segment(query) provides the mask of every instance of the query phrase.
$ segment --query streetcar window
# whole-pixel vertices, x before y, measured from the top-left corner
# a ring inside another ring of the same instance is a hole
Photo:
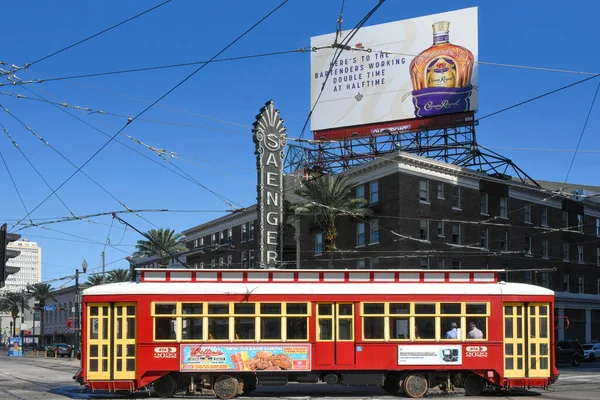
[[[287,317],[287,340],[308,340],[308,321],[306,317]]]
[[[182,340],[203,340],[203,317],[197,318],[182,318]]]
[[[176,340],[176,318],[169,318],[161,317],[159,318],[155,318],[155,340]]]
[[[263,303],[261,304],[260,305],[260,310],[261,314],[281,314],[281,304],[277,303]]]
[[[229,314],[229,304],[225,303],[221,304],[215,303],[209,303],[208,306],[208,314],[215,315]]]
[[[367,303],[363,304],[363,314],[385,314],[385,304],[383,303]]]
[[[324,341],[329,340],[333,340],[333,320],[331,319],[320,319],[318,320],[319,328],[319,340],[323,340]]]
[[[90,309],[90,316],[98,316],[98,306],[91,306]]]
[[[154,312],[157,315],[167,315],[176,314],[176,304],[155,304],[154,307],[155,307]]]
[[[266,340],[281,340],[281,317],[261,317],[261,339]]]
[[[237,315],[234,319],[234,324],[235,340],[255,340],[255,317],[237,317]],[[254,312],[254,310],[251,311]]]
[[[202,315],[204,310],[203,303],[182,303],[182,313],[185,314],[198,315]]]
[[[435,317],[415,317],[415,339],[435,339]]]
[[[487,304],[485,303],[467,303],[466,306],[466,314],[471,315],[475,314],[476,315],[486,315],[487,313]]]
[[[229,340],[229,317],[208,317],[208,341],[219,340]],[[209,313],[210,311],[210,304],[209,306]]]
[[[409,326],[410,322],[409,318],[405,317],[391,317],[389,321],[390,339],[409,339],[410,334],[409,333]]]
[[[389,306],[390,314],[410,314],[410,303],[390,303]]]
[[[420,303],[416,303],[415,306],[415,314],[435,314],[436,305],[434,304]]]
[[[256,311],[255,303],[238,303],[234,304],[234,314],[255,315]]]
[[[440,317],[441,329],[441,339],[453,340],[457,340],[461,339],[461,334],[462,330],[461,319],[460,317]]]
[[[364,339],[385,339],[384,333],[385,335],[384,326],[384,317],[363,317],[364,333]]]
[[[461,313],[461,303],[442,303],[440,304],[441,310],[441,314],[449,314],[460,315]]]
[[[307,314],[308,312],[308,308],[307,303],[287,303],[286,306],[286,313],[289,314],[296,314],[294,315],[303,314]]]
[[[321,315],[332,315],[333,313],[333,309],[332,304],[318,304],[318,314]]]
[[[339,319],[338,322],[338,340],[353,340],[352,318],[345,318],[343,319]],[[383,332],[383,328],[381,331]]]
[[[338,307],[338,314],[341,316],[351,316],[353,315],[353,311],[354,305],[352,304],[339,304]]]

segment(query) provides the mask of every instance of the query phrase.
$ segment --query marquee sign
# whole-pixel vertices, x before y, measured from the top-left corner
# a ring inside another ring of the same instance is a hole
[[[258,262],[261,268],[276,267],[281,262],[282,244],[283,202],[283,170],[284,150],[286,142],[286,129],[283,125],[283,120],[279,115],[279,111],[275,109],[273,101],[269,100],[260,111],[253,126],[253,139],[256,145],[255,153],[257,157],[257,193],[258,215],[258,239],[259,243]]]

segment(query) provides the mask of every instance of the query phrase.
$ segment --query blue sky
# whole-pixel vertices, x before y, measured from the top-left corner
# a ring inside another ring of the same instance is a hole
[[[113,141],[83,170],[131,209],[214,210],[221,212],[144,213],[145,220],[129,214],[122,217],[144,232],[155,225],[180,231],[222,215],[230,207],[200,187],[160,166],[176,166],[200,183],[245,207],[254,203],[256,195],[251,124],[263,103],[273,98],[292,137],[298,137],[310,108],[310,54],[291,54],[210,64],[161,102],[165,107],[154,107],[123,131],[149,145],[178,153],[182,156],[168,164],[150,151],[121,136],[121,140],[151,159],[146,158]],[[152,12],[74,48],[43,61],[18,74],[21,79],[37,79],[207,60],[281,2],[224,0],[217,2],[176,0]],[[479,6],[479,61],[600,73],[594,42],[600,3],[592,0],[577,2],[575,8],[558,1],[486,1],[414,2],[387,0],[366,25],[371,25],[474,6]],[[478,141],[508,157],[535,179],[564,181],[573,152],[516,151],[499,148],[575,149],[597,85],[597,79],[482,121],[477,128]],[[19,65],[36,60],[161,2],[136,2],[24,1],[8,3],[3,9],[3,40],[0,60]],[[140,236],[105,216],[86,222],[67,222],[23,230],[19,233],[43,247],[43,280],[70,275],[86,257],[91,270],[97,269],[107,236],[114,247],[106,247],[107,269],[128,266],[124,259]],[[42,83],[32,86],[41,95],[59,101],[125,116],[137,114],[148,105],[140,100],[153,101],[198,67],[189,67]],[[334,32],[342,1],[292,0],[221,56],[232,57],[291,50],[310,45],[310,37]],[[106,142],[107,137],[47,103],[12,97],[5,93],[34,96],[23,88],[0,86],[0,103],[78,166]],[[483,65],[479,69],[479,117],[584,78],[580,75]],[[75,169],[0,109],[0,120],[52,188],[61,184]],[[79,173],[57,193],[76,216],[124,209],[119,203],[83,175]],[[51,192],[5,136],[1,135],[0,148],[28,209],[34,208]],[[4,165],[0,163],[0,221],[12,224],[25,213]],[[600,186],[598,153],[578,153],[568,181]],[[125,118],[95,113],[88,115],[66,110],[110,135],[125,124]],[[376,4],[376,0],[345,0],[344,29],[350,29]],[[582,150],[600,150],[600,105],[596,104],[581,144]],[[33,222],[70,214],[55,196],[32,213]]]

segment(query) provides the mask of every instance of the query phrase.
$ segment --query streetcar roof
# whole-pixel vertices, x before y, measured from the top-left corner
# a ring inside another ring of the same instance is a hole
[[[84,290],[83,295],[122,295],[126,294],[135,295],[358,295],[404,295],[408,294],[419,295],[453,294],[458,295],[525,295],[548,296],[554,295],[554,291],[541,287],[527,284],[507,282],[487,283],[322,283],[260,283],[246,282],[242,283],[170,282],[144,282],[140,283],[125,282],[93,286]]]

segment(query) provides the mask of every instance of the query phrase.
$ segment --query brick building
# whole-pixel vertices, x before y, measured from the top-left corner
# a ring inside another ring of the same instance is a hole
[[[582,341],[600,340],[600,197],[592,197],[600,191],[600,187],[569,185],[560,192],[556,190],[563,184],[555,182],[538,182],[542,187],[513,180],[506,176],[493,177],[481,172],[405,153],[400,152],[351,169],[345,173],[355,185],[354,195],[366,198],[373,214],[365,219],[343,218],[338,223],[337,253],[326,255],[323,250],[323,235],[314,218],[305,216],[296,225],[284,224],[284,268],[327,268],[331,256],[335,268],[350,269],[361,268],[502,269],[504,280],[530,283],[550,288],[556,292],[557,338],[577,338]],[[254,257],[257,245],[255,228],[257,215],[254,206],[184,231],[186,238],[188,265],[194,268],[256,268]],[[287,177],[286,185],[287,201],[296,202],[297,198],[288,194],[294,191],[294,177]]]

